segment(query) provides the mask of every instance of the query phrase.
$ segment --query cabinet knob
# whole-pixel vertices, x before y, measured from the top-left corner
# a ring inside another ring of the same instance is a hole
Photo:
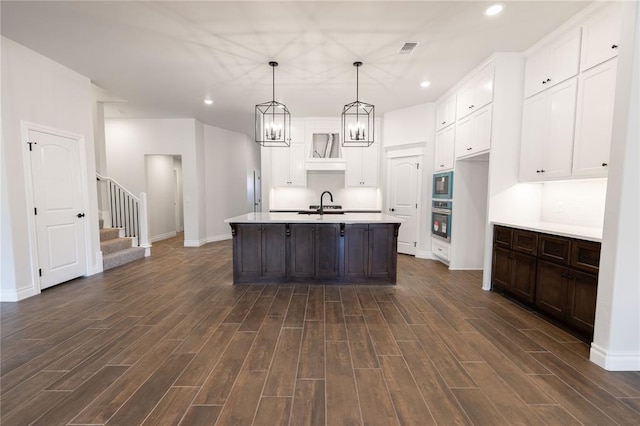
[[[446,124],[446,121],[444,121],[441,123],[442,125]]]
[[[544,80],[543,79],[542,84],[546,84],[546,81]]]
[[[604,163],[603,161],[602,166],[603,167],[607,167],[608,165],[608,163]]]
[[[538,173],[542,172],[540,170],[536,170],[536,173],[540,174]]]
[[[549,82],[551,82],[551,80],[552,79],[548,78],[546,80],[547,84]]]
[[[617,49],[618,47],[618,45],[614,44],[611,46],[611,49]]]
[[[471,105],[467,108],[470,109],[474,108],[474,105]]]
[[[542,173],[545,173],[545,170],[543,169],[539,171]]]
[[[440,167],[444,167],[444,164],[441,164]]]
[[[465,149],[468,151],[472,150],[472,147],[469,147]]]
[[[389,210],[392,212],[396,211],[395,210],[395,208],[390,208]]]

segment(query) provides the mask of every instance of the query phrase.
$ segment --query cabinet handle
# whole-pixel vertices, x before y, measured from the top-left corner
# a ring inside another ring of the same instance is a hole
[[[444,121],[441,123],[442,125],[446,124],[446,121]]]
[[[603,161],[602,166],[603,167],[607,167],[608,165],[608,163],[604,163]]]
[[[472,147],[469,147],[465,149],[468,151],[472,150]]]
[[[444,167],[444,164],[441,164],[440,167]]]
[[[611,49],[617,49],[618,47],[618,45],[614,44],[611,46]]]

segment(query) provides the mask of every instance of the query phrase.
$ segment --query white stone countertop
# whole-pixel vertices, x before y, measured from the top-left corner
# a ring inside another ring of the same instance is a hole
[[[534,231],[567,237],[591,241],[598,242],[602,242],[602,228],[596,228],[563,224],[548,222],[523,222],[513,223],[497,221],[493,221],[494,225],[501,225],[521,229]]]
[[[402,220],[396,217],[381,213],[355,213],[333,214],[323,214],[325,215],[313,214],[283,213],[271,213],[264,212],[260,213],[250,213],[226,219],[225,223],[345,223],[349,224],[356,223],[402,223]]]

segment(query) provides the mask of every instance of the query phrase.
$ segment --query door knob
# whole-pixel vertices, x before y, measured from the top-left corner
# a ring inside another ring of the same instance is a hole
[[[83,213],[78,213],[77,216],[79,218],[85,217],[85,214]]]

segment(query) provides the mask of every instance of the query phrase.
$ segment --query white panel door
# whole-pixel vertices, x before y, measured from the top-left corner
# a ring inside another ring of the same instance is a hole
[[[271,152],[272,164],[272,185],[275,187],[285,187],[290,186],[290,172],[289,159],[290,147],[270,147]]]
[[[543,146],[548,136],[548,97],[547,93],[541,93],[525,100],[523,104],[523,111],[521,145],[519,177],[521,182],[529,182],[541,180],[542,158]]]
[[[398,252],[406,254],[415,255],[417,238],[416,230],[417,214],[417,188],[419,160],[419,156],[413,156],[409,157],[395,158],[390,160],[389,189],[389,214],[399,218],[403,220],[399,228],[398,241]]]
[[[78,140],[30,129],[28,135],[31,148],[30,156],[35,212],[38,266],[41,271],[40,288],[44,289],[86,274],[87,267],[86,263],[85,214],[83,207],[80,152]]]
[[[569,177],[571,173],[574,133],[577,84],[576,77],[567,82],[554,87],[548,91],[549,100],[548,125],[548,135],[543,144],[542,161],[542,179],[547,180],[552,180],[560,178]]]
[[[363,181],[362,177],[363,161],[363,155],[362,150],[370,148],[350,147],[343,150],[346,163],[345,176],[345,186],[350,187],[361,187]]]
[[[617,55],[619,47],[621,24],[621,5],[617,2],[610,5],[583,25],[583,33],[581,61],[581,70],[584,71],[609,59]]]
[[[362,186],[369,187],[378,187],[379,155],[379,144],[374,144],[370,146],[362,149]]]
[[[305,146],[302,144],[291,144],[289,148],[289,154],[290,186],[306,187],[305,155]]]
[[[435,158],[434,171],[440,171],[447,170],[453,168],[454,158],[454,146],[455,127],[452,126],[440,132],[436,135],[435,150]]]

